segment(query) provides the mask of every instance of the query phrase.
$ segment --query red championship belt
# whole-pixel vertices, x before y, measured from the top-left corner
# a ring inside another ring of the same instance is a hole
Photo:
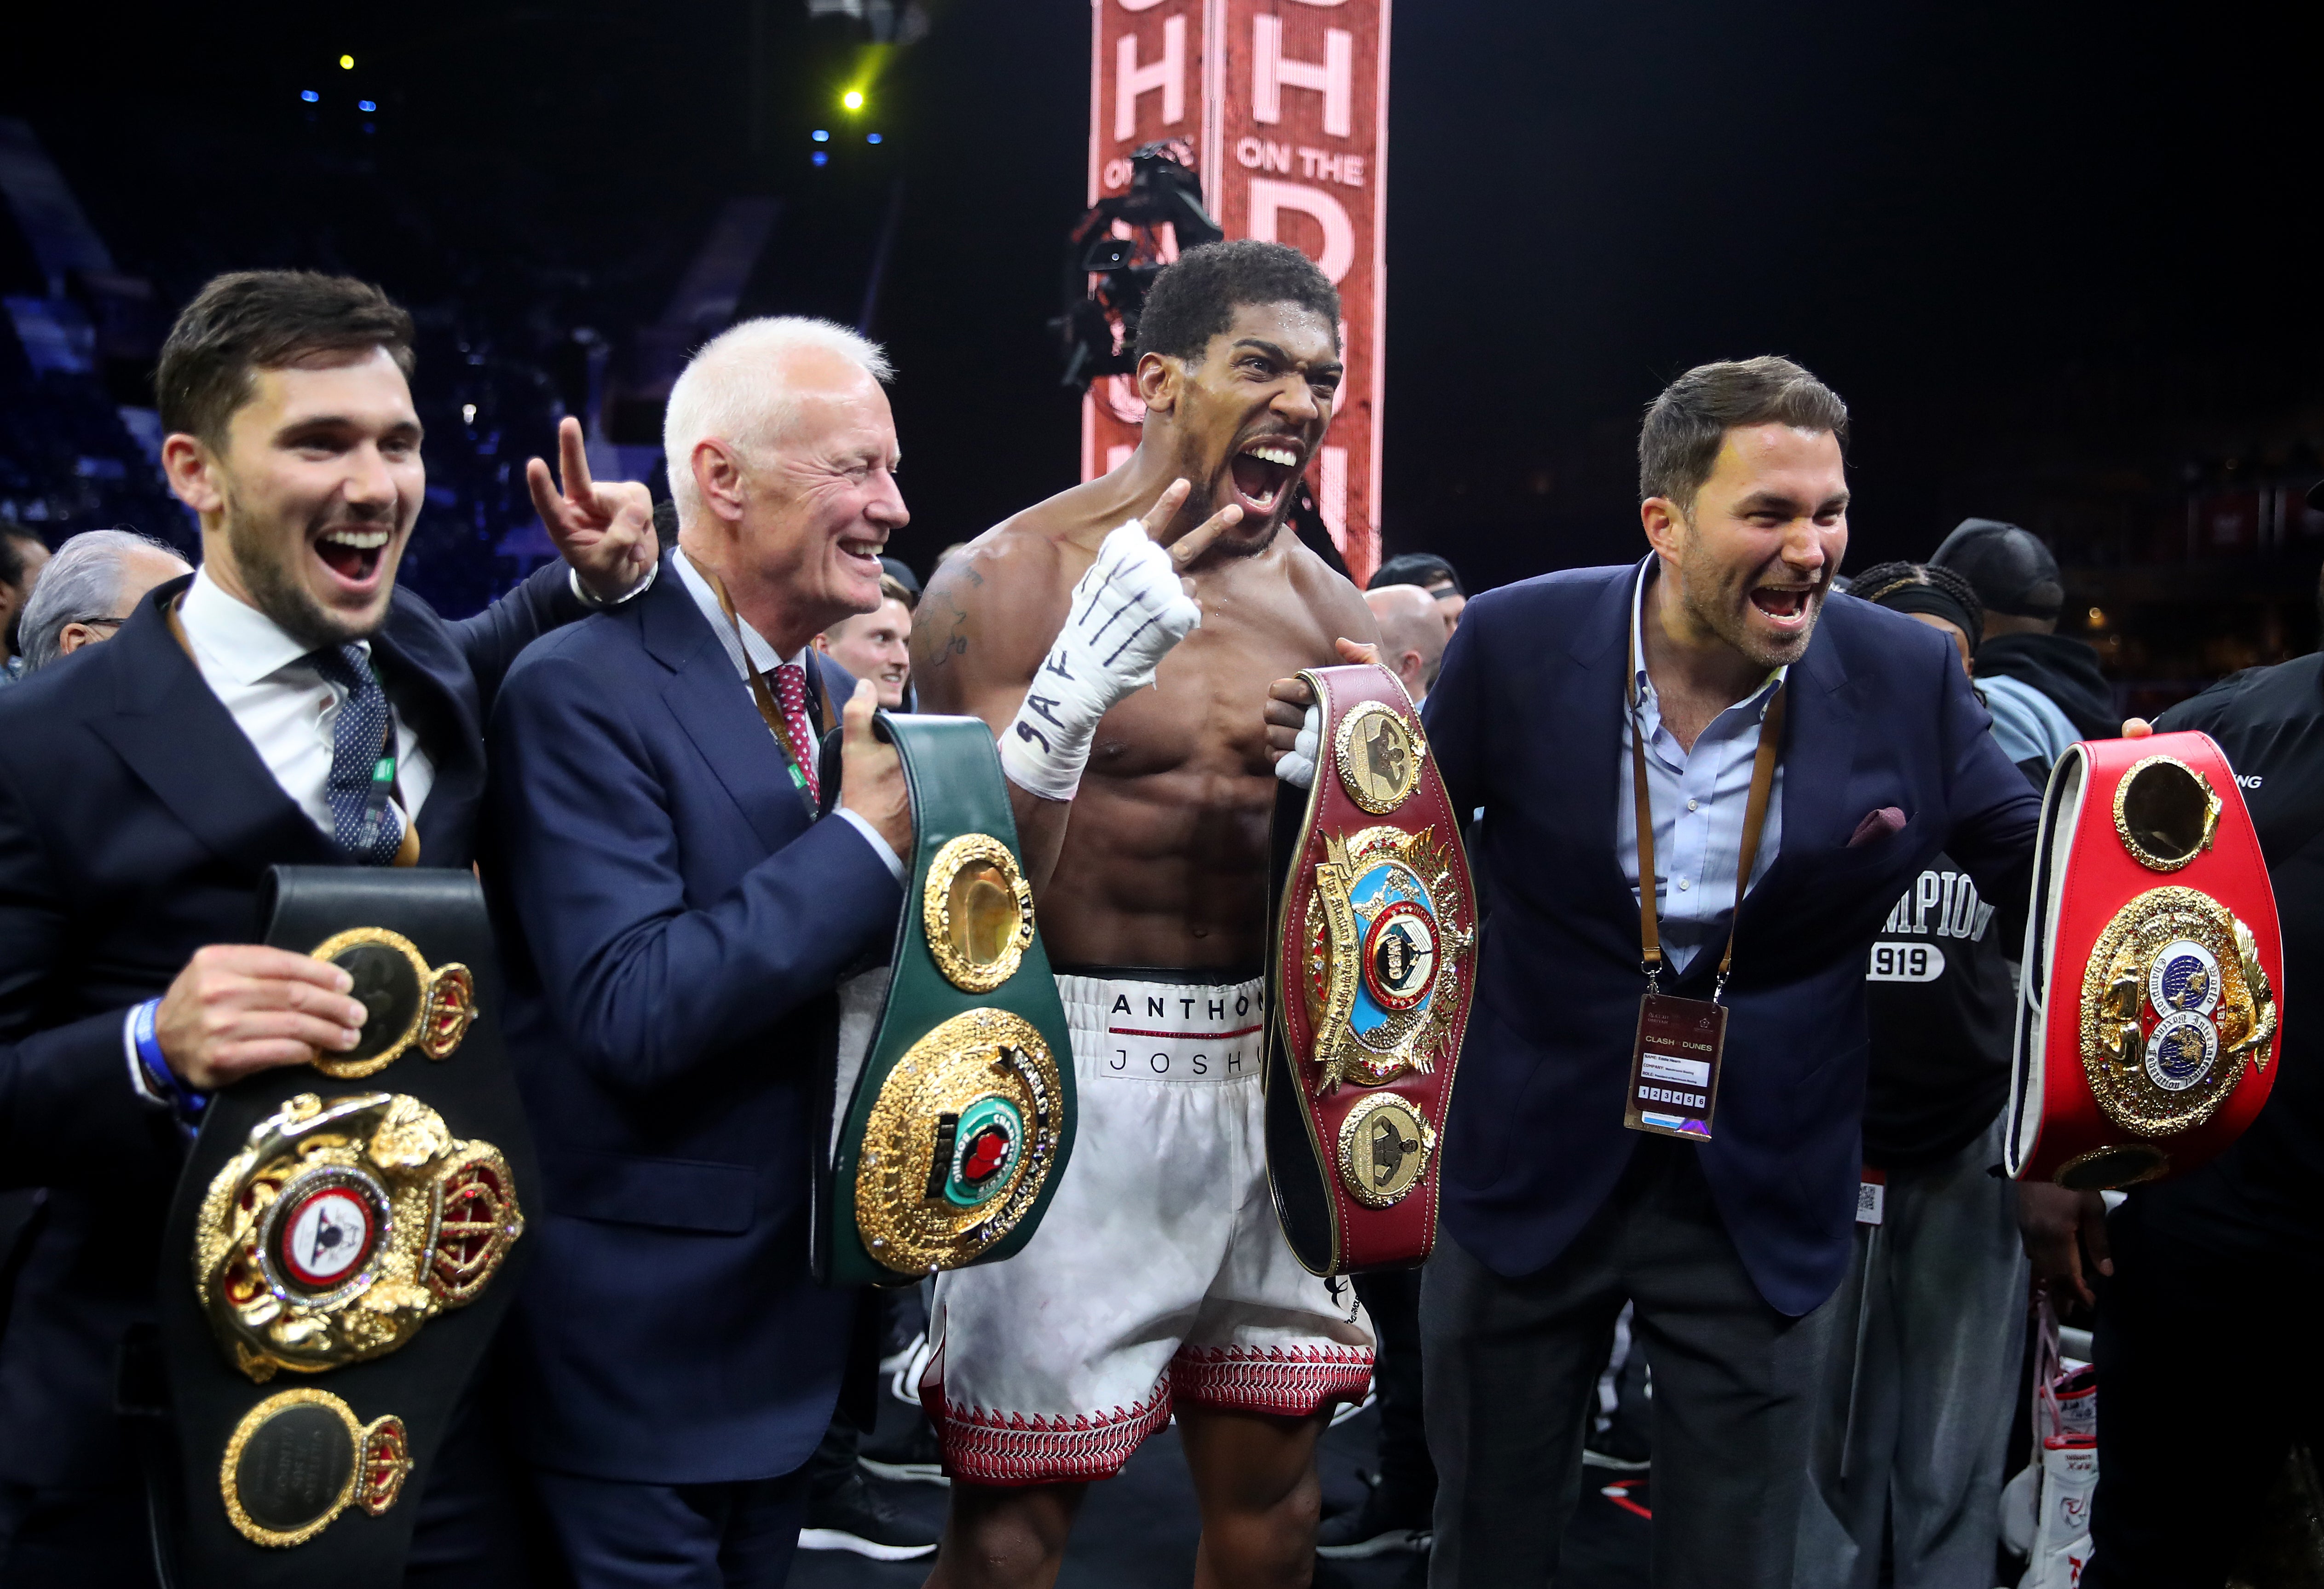
[[[2119,1187],[2183,1172],[2223,1151],[2260,1112],[2276,1077],[2283,964],[2276,910],[2263,855],[2230,766],[2209,736],[2190,732],[2074,744],[2055,766],[2044,799],[2015,1042],[2006,1168],[2012,1176],[2082,1189]]]
[[[1472,994],[1477,922],[1474,894],[1450,799],[1427,749],[1416,712],[1396,677],[1372,665],[1303,671],[1321,705],[1322,732],[1312,790],[1280,789],[1273,831],[1273,936],[1269,944],[1266,1083],[1268,1169],[1278,1215],[1294,1253],[1312,1271],[1327,1275],[1419,1264],[1435,1243],[1439,1178],[1436,1156]]]

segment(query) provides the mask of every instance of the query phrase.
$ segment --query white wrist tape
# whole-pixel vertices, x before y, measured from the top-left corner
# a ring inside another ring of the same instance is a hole
[[[1279,759],[1275,767],[1276,776],[1295,789],[1305,790],[1311,789],[1316,773],[1322,717],[1320,706],[1312,704],[1306,708],[1302,726],[1296,737],[1295,749]]]
[[[1011,781],[1043,799],[1071,800],[1087,762],[1097,722],[1114,704],[1154,679],[1156,663],[1200,623],[1200,607],[1182,588],[1179,572],[1167,551],[1134,519],[1106,536],[1095,563],[1074,587],[1067,621],[1038,672],[1014,720],[1000,737],[998,748],[1003,770]]]

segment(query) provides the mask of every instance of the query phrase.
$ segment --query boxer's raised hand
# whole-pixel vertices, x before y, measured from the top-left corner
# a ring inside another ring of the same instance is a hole
[[[558,433],[561,488],[542,458],[529,459],[525,476],[536,509],[552,541],[584,585],[601,601],[613,602],[631,593],[651,568],[659,554],[650,494],[643,484],[635,482],[596,483],[591,478],[579,421],[568,416],[561,421]]]
[[[1317,765],[1321,726],[1321,711],[1311,687],[1303,679],[1296,677],[1275,679],[1268,687],[1264,714],[1267,747],[1278,778],[1302,790],[1311,787]],[[1379,664],[1379,646],[1342,637],[1335,641],[1335,648],[1344,664]]]
[[[338,966],[279,948],[252,945],[215,945],[198,950],[164,994],[155,1016],[155,1036],[172,1073],[193,1088],[208,1092],[265,1068],[310,1062],[318,1055],[353,1049],[369,1015],[364,1004],[348,995],[353,979]]]
[[[1189,531],[1173,528],[1190,487],[1184,478],[1172,483],[1142,518],[1128,521],[1105,537],[1095,561],[1073,589],[1065,624],[1031,682],[1017,716],[1000,736],[998,747],[1003,770],[1015,785],[1044,799],[1070,801],[1078,787],[1099,719],[1120,699],[1154,679],[1157,663],[1200,624],[1200,609],[1185,574],[1224,531],[1240,521],[1241,509],[1231,504]]]
[[[914,830],[908,788],[896,748],[879,740],[872,727],[878,704],[877,691],[868,679],[861,679],[842,711],[842,777],[839,806],[869,821],[908,867],[913,851]]]

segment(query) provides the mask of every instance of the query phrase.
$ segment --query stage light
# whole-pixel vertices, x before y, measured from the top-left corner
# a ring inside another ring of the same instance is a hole
[[[309,89],[301,91],[300,97],[304,103],[313,104],[318,101],[319,96],[316,91]]]
[[[477,411],[477,406],[474,403],[466,403],[462,406],[463,421],[473,425]]]
[[[828,143],[830,136],[827,129],[816,129],[811,134],[811,139],[816,143]]]
[[[828,152],[819,149],[813,152],[811,158],[812,163],[817,167],[822,167],[827,164],[829,158]]]
[[[377,108],[375,102],[366,99],[358,101],[358,109],[362,112],[368,114],[375,112]]]
[[[355,63],[354,57],[344,53],[339,59],[339,64],[343,69],[353,69]]]
[[[862,109],[864,103],[864,96],[860,90],[851,89],[843,94],[842,102],[846,109],[853,111]]]
[[[867,143],[877,145],[882,143],[882,134],[874,131],[867,135]]]

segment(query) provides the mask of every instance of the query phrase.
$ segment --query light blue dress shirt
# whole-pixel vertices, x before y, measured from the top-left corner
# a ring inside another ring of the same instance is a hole
[[[2014,763],[2035,759],[2046,767],[2054,764],[2082,735],[2051,698],[2037,688],[2012,677],[1997,676],[1976,680],[1993,721],[1993,735]]]
[[[1619,749],[1615,841],[1618,858],[1636,897],[1639,873],[1631,734],[1643,729],[1656,874],[1655,884],[1661,947],[1665,963],[1682,972],[1705,945],[1720,947],[1736,901],[1735,882],[1753,769],[1766,711],[1788,669],[1776,669],[1753,694],[1720,713],[1687,751],[1665,726],[1643,654],[1643,593],[1655,558],[1642,560],[1634,591],[1630,661],[1638,698],[1635,715],[1626,712]],[[1779,852],[1784,772],[1778,761],[1749,883],[1757,887]]]

